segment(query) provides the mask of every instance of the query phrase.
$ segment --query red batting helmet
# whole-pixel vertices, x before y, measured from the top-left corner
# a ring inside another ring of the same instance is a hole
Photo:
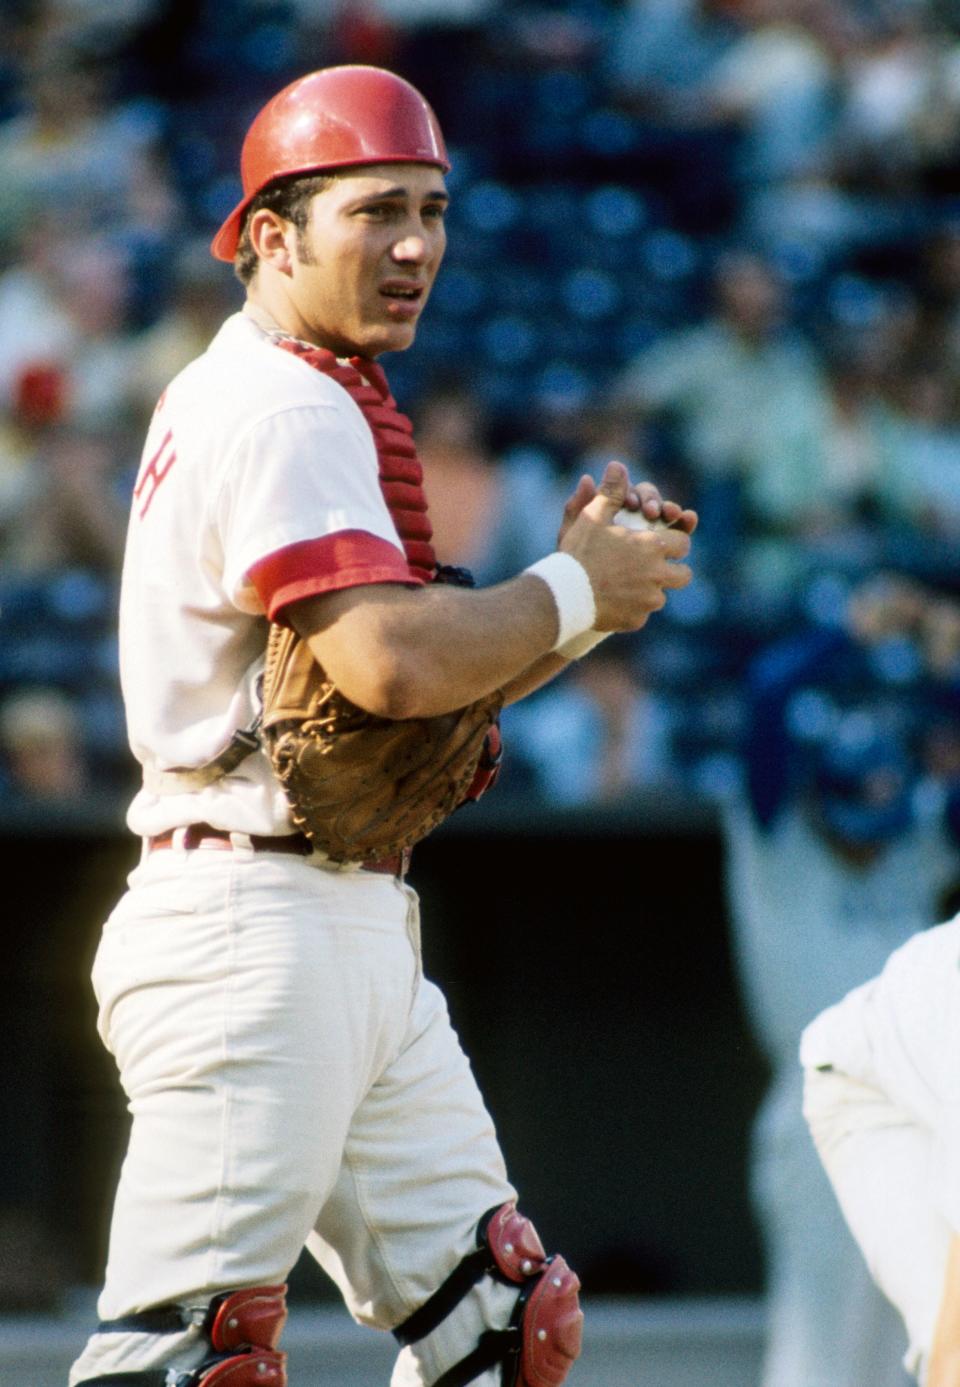
[[[433,164],[445,171],[450,167],[444,141],[434,112],[417,90],[396,74],[371,66],[347,65],[318,70],[297,80],[272,98],[256,116],[244,140],[241,156],[243,199],[227,218],[212,242],[212,254],[220,260],[233,261],[244,214],[254,196],[270,182],[280,176],[383,163],[409,162]]]

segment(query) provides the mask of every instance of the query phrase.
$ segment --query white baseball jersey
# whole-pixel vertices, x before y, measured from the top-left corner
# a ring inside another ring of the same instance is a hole
[[[229,317],[207,351],[177,376],[160,399],[148,432],[133,498],[122,581],[120,612],[120,668],[131,749],[141,764],[160,770],[197,766],[214,756],[254,717],[268,618],[292,600],[362,584],[412,581],[403,548],[379,485],[377,457],[369,427],[348,392],[325,375],[282,349],[245,313]],[[131,805],[127,824],[138,835],[151,835],[196,822],[245,833],[276,834],[292,830],[286,800],[262,751],[247,758],[235,772],[204,788],[159,796],[142,789]]]

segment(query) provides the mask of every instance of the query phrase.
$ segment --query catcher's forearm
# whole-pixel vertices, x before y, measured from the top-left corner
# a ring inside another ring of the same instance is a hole
[[[569,667],[570,662],[557,654],[551,653],[542,657],[504,687],[504,704],[508,705],[516,702],[527,696],[549,682],[565,669]]]
[[[310,599],[289,607],[290,620],[309,643],[313,655],[345,696],[365,710],[389,718],[434,716],[461,708],[489,693],[527,679],[528,673],[550,650],[557,637],[557,614],[549,588],[537,577],[523,575],[497,587],[472,591],[448,587],[410,590],[399,586],[370,586]]]

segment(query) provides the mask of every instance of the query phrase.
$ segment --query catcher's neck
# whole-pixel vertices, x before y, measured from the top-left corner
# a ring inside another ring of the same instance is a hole
[[[286,338],[299,342],[308,347],[315,348],[318,344],[310,341],[285,328],[273,317],[271,313],[260,304],[253,301],[248,298],[243,305],[242,312],[260,327],[264,331],[274,337]],[[342,361],[352,360],[355,358],[337,357]]]

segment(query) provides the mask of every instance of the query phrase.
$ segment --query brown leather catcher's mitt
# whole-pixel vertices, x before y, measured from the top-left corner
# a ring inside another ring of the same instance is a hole
[[[327,678],[306,644],[292,629],[271,624],[264,675],[262,739],[291,806],[293,822],[335,862],[362,862],[390,856],[420,841],[464,800],[485,751],[485,740],[503,702],[499,691],[465,708],[443,716],[392,721],[368,713],[347,700]]]

